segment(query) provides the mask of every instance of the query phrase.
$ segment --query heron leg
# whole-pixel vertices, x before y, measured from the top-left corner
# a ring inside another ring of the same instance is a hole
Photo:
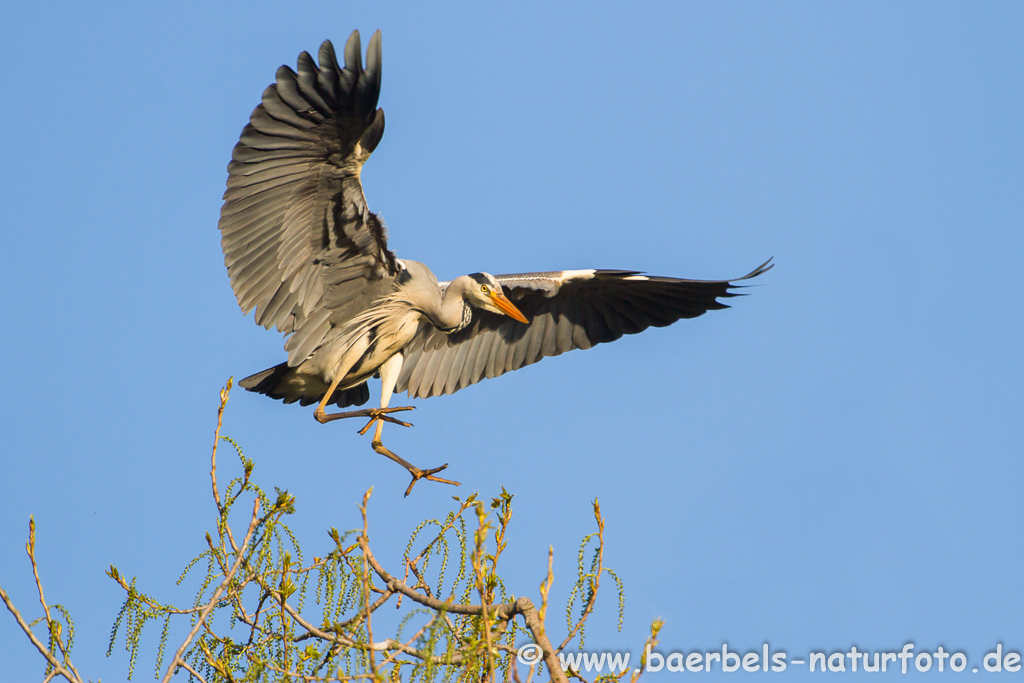
[[[387,413],[414,410],[412,406],[404,407],[388,408],[385,402],[380,409],[364,409],[327,414],[325,409],[338,386],[352,365],[339,368],[335,378],[317,407],[314,411],[314,416],[317,421],[325,423],[340,419],[356,417],[372,417],[370,425],[375,421],[386,421],[410,428],[412,424],[390,417]],[[369,427],[369,425],[359,432],[361,434],[365,433]]]
[[[446,468],[447,464],[427,470],[422,470],[412,465],[382,445],[381,437],[384,421],[387,416],[375,416],[360,433],[365,433],[376,421],[376,427],[371,445],[374,451],[388,458],[407,469],[413,477],[405,493],[406,498],[417,481],[424,479],[459,486],[459,482],[433,476]],[[380,411],[397,410],[388,408],[404,360],[402,354],[397,354],[387,360],[380,368],[382,384]],[[390,418],[388,421],[397,421]]]

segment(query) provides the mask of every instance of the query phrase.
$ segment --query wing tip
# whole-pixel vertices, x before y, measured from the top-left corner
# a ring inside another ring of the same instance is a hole
[[[775,264],[773,262],[774,257],[771,257],[749,273],[741,277],[730,280],[726,282],[727,291],[719,296],[722,297],[732,297],[747,296],[747,294],[739,292],[729,291],[735,289],[745,289],[751,287],[758,286],[749,284],[733,284],[755,278],[774,268]]]
[[[772,269],[775,265],[773,262],[774,257],[772,256],[748,274],[742,277],[732,280],[737,282],[754,278]]]

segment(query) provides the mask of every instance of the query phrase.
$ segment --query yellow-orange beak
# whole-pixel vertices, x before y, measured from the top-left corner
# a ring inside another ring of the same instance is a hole
[[[496,292],[492,290],[490,293],[490,297],[495,306],[500,309],[503,313],[516,320],[522,323],[528,323],[528,319],[521,313],[503,293]]]

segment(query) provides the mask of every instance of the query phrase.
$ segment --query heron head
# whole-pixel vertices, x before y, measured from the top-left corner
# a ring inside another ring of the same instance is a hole
[[[504,293],[500,283],[490,273],[476,273],[468,276],[471,281],[464,298],[470,305],[499,314],[506,315],[522,323],[528,323],[527,319],[507,297]]]

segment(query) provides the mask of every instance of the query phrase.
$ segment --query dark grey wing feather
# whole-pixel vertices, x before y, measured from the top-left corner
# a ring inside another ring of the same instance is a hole
[[[319,51],[319,67],[305,51],[298,57],[297,72],[283,65],[253,113],[234,150],[219,224],[230,281],[244,314],[255,308],[255,322],[292,335],[286,344],[290,365],[300,364],[334,326],[342,324],[388,290],[398,270],[393,253],[388,250],[385,226],[367,207],[360,180],[360,169],[383,136],[384,112],[376,108],[381,80],[380,31],[371,38],[364,69],[358,32],[353,32],[345,46],[345,67],[338,64],[332,44],[326,40]]]
[[[538,273],[496,276],[506,294],[531,322],[522,325],[509,317],[474,309],[471,325],[449,336],[425,322],[404,351],[405,359],[396,390],[421,398],[452,393],[481,380],[497,376],[577,348],[587,348],[653,327],[663,327],[684,318],[694,318],[710,310],[729,308],[719,300],[736,296],[737,282],[754,278],[772,267],[770,260],[745,276],[734,280],[706,281],[647,276],[634,271],[593,270]]]

